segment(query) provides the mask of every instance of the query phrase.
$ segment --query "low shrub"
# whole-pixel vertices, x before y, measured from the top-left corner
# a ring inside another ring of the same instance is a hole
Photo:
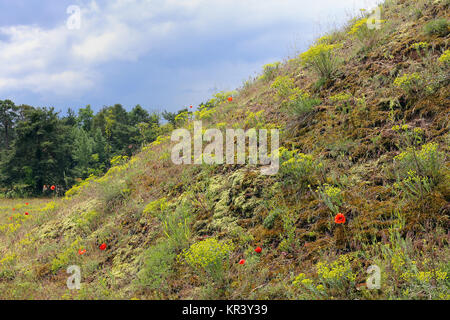
[[[446,50],[446,52],[445,50],[441,56],[440,55],[439,61],[441,64],[449,66],[450,64],[450,50]]]
[[[137,285],[152,290],[164,291],[168,286],[166,281],[171,272],[171,267],[175,260],[176,255],[168,241],[162,241],[152,246],[145,251],[143,255],[143,265],[137,275]]]
[[[396,78],[393,83],[395,87],[397,87],[401,89],[409,96],[415,95],[416,94],[420,92],[423,88],[423,80],[420,74],[418,73],[413,73],[411,74],[405,74]]]
[[[295,87],[294,80],[288,76],[278,76],[274,81],[271,86],[272,89],[273,87],[276,91],[277,96],[281,99],[285,99],[289,97],[292,93]]]
[[[444,18],[440,19],[436,19],[429,22],[424,26],[424,30],[426,34],[430,36],[432,35],[436,35],[442,37],[443,37],[447,36],[450,32],[450,24],[448,20]]]
[[[343,198],[342,191],[340,188],[331,186],[328,184],[323,184],[316,189],[317,194],[318,192],[319,197],[327,206],[331,211],[334,215],[335,214],[339,213],[339,208],[343,203]]]
[[[323,167],[323,164],[319,161],[315,160],[312,155],[302,153],[298,150],[294,150],[290,151],[285,148],[279,148],[280,162],[280,168],[279,173],[282,180],[285,185],[292,185],[297,187],[300,189],[304,189],[308,184],[315,183],[317,179],[317,175]]]
[[[331,80],[336,74],[338,70],[340,64],[340,60],[336,54],[336,50],[342,45],[334,44],[330,44],[320,43],[311,47],[305,52],[300,55],[302,65],[312,67],[321,78],[327,80]]]
[[[308,278],[304,273],[300,273],[294,280],[292,284],[300,293],[301,297],[308,299],[327,299],[339,297],[347,299],[357,296],[356,286],[356,280],[357,274],[353,272],[351,263],[353,258],[349,255],[341,255],[336,260],[331,262],[321,261],[317,263],[315,267],[316,271],[315,279]]]
[[[234,247],[230,242],[221,242],[214,238],[209,238],[191,245],[189,249],[186,249],[178,256],[182,259],[197,272],[201,275],[206,274],[219,284],[224,280],[224,273],[229,263],[228,259]]]
[[[280,62],[276,62],[274,63],[266,64],[263,68],[263,73],[260,77],[261,80],[268,81],[272,81],[275,77],[279,70],[279,68],[281,64]]]
[[[316,98],[312,98],[308,95],[302,94],[304,95],[299,95],[288,104],[286,108],[288,113],[293,117],[297,119],[302,118],[314,112],[314,107],[320,105],[321,101],[320,99]]]

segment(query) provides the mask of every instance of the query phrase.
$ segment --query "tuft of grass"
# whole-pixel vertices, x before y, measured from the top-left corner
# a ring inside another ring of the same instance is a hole
[[[317,74],[323,79],[330,80],[334,78],[339,68],[341,61],[337,55],[336,50],[341,47],[341,44],[333,44],[319,43],[319,44],[312,46],[305,52],[300,55],[302,65],[312,67]]]
[[[290,115],[298,119],[306,116],[314,112],[316,106],[320,105],[321,104],[321,100],[317,98],[315,98],[299,96],[294,100],[290,102],[287,106],[287,110],[289,114]]]

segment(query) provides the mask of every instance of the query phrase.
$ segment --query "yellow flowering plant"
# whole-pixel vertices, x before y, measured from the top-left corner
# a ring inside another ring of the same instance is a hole
[[[318,174],[322,172],[323,167],[323,163],[317,160],[310,154],[305,154],[295,149],[291,151],[283,147],[279,149],[280,165],[279,173],[284,183],[288,185],[295,185],[304,188],[309,184],[314,183]]]
[[[443,65],[450,66],[450,51],[448,48],[447,50],[443,52],[443,53],[438,60]]]
[[[179,256],[184,262],[193,268],[193,269],[201,274],[205,273],[210,276],[214,280],[219,282],[223,280],[224,272],[226,268],[230,254],[234,248],[233,244],[230,242],[219,241],[215,238],[209,238],[202,241],[192,244],[189,248],[184,250]]]
[[[276,91],[277,96],[281,99],[285,99],[289,97],[294,89],[295,85],[293,79],[288,76],[278,76],[271,85],[271,88],[275,89]]]
[[[316,189],[317,194],[318,194],[320,199],[324,202],[331,211],[334,215],[335,214],[339,213],[339,208],[343,203],[343,198],[342,191],[341,189],[337,187],[331,186],[328,184],[323,184]]]
[[[278,71],[281,64],[280,62],[274,62],[276,63],[272,63],[264,65],[263,70],[263,74],[258,78],[264,81],[269,81],[273,80],[275,76]]]
[[[320,261],[315,265],[316,273],[314,277],[315,280],[308,278],[304,273],[300,273],[294,280],[292,283],[295,288],[300,289],[307,299],[329,299],[330,295],[332,297],[343,295],[347,298],[357,294],[356,287],[356,283],[357,273],[353,272],[352,265],[353,257],[349,254],[345,255],[342,255],[332,262]]]
[[[423,84],[423,80],[420,74],[418,73],[414,73],[410,74],[405,74],[396,78],[393,83],[395,87],[402,89],[403,91],[409,95],[411,95],[419,92]]]
[[[350,104],[353,98],[353,95],[347,92],[341,92],[337,94],[329,97],[329,98],[332,102],[337,103],[337,109],[344,113],[348,113],[348,112],[350,108]]]
[[[374,45],[378,35],[380,31],[376,28],[369,28],[367,24],[375,24],[379,25],[383,24],[386,20],[374,19],[369,20],[368,18],[364,17],[362,19],[356,20],[349,30],[347,34],[352,37],[356,38],[359,42],[369,47]]]
[[[310,47],[307,51],[301,54],[300,55],[302,65],[313,68],[318,74],[322,78],[328,80],[334,77],[337,72],[340,63],[340,59],[336,56],[336,50],[342,46],[341,44],[327,44],[322,42]]]

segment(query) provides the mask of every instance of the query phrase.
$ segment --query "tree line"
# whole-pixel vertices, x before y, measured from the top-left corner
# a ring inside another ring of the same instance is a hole
[[[121,105],[105,106],[95,114],[90,105],[79,109],[77,113],[71,109],[63,116],[53,108],[35,107],[24,105],[16,106],[12,100],[0,100],[0,196],[15,197],[37,196],[49,191],[43,191],[45,185],[57,185],[60,189],[65,190],[69,188],[78,181],[92,175],[100,175],[108,170],[112,159],[117,156],[130,156],[139,150],[143,144],[150,143],[166,130],[174,126],[177,114],[188,111],[184,109],[174,113],[165,111],[161,114],[147,111],[138,104],[129,112]],[[162,118],[166,120],[166,124],[161,124]]]

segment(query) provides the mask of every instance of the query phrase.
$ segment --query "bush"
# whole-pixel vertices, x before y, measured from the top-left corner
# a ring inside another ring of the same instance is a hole
[[[441,177],[440,171],[444,166],[444,161],[445,157],[443,153],[438,150],[438,143],[429,143],[424,145],[418,150],[412,147],[410,147],[395,157],[394,160],[398,175],[402,178],[406,177],[408,172],[411,170],[417,170],[422,176],[427,176],[436,181]]]
[[[397,180],[394,187],[403,191],[408,196],[413,198],[418,197],[430,192],[433,187],[438,183],[442,176],[441,173],[441,169],[444,165],[444,161],[445,157],[443,153],[438,151],[438,145],[435,143],[429,143],[422,146],[420,150],[416,150],[414,147],[410,147],[405,151],[394,157],[394,170]]]
[[[289,114],[290,115],[296,118],[300,118],[312,113],[314,111],[314,107],[321,104],[321,100],[317,98],[312,98],[308,96],[310,95],[300,95],[292,101],[287,105],[287,110]]]
[[[341,297],[345,299],[348,299],[357,295],[356,286],[356,280],[357,274],[352,271],[351,260],[353,259],[348,255],[341,255],[338,259],[332,262],[318,262],[316,265],[317,280],[310,279],[303,273],[299,274],[294,280],[292,284],[296,288],[301,291],[301,295],[308,299],[329,299],[335,297]]]
[[[76,257],[77,259],[76,253],[80,247],[82,242],[80,238],[77,238],[71,245],[62,252],[59,254],[52,260],[51,267],[52,272],[56,274],[57,271],[61,268],[65,267],[69,265],[69,263],[73,263],[76,262]]]
[[[280,209],[275,209],[274,211],[270,212],[268,216],[265,218],[263,222],[263,226],[267,229],[272,229],[274,225],[276,220],[278,217],[282,212]]]
[[[305,52],[300,55],[302,65],[312,67],[317,73],[321,78],[328,80],[332,79],[336,75],[340,62],[334,51],[342,45],[320,43],[316,45],[311,47]]]
[[[105,205],[106,212],[110,213],[114,211],[118,207],[122,206],[123,204],[128,198],[131,193],[131,191],[127,186],[124,180],[118,180],[116,181],[112,181],[101,184],[102,188],[102,199]]]
[[[448,295],[449,264],[441,263],[434,261],[435,257],[426,255],[423,250],[417,250],[410,238],[403,238],[398,229],[393,227],[389,229],[389,243],[385,244],[380,243],[376,245],[379,257],[381,269],[386,273],[383,277],[382,286],[389,288],[389,293],[397,296],[403,299],[443,299],[448,300],[450,296]],[[440,229],[435,232],[442,232]],[[401,226],[398,223],[396,227]]]
[[[446,50],[441,56],[440,55],[439,62],[444,65],[450,65],[450,50]]]
[[[166,211],[166,214],[162,217],[163,231],[172,247],[178,250],[185,248],[189,243],[190,238],[191,234],[190,228],[190,224],[192,217],[190,213],[190,209],[187,204],[183,203],[172,212]]]
[[[143,211],[143,212],[146,216],[147,214],[162,218],[164,215],[168,207],[168,203],[166,198],[164,196],[163,198],[153,201],[146,205],[146,206]]]
[[[370,48],[371,47],[375,44],[379,31],[374,28],[375,29],[369,29],[368,25],[368,18],[364,18],[355,22],[348,33],[348,35],[356,37],[359,41],[361,43],[365,45]],[[384,22],[384,20],[377,20],[374,22],[380,24]]]
[[[339,207],[343,204],[343,200],[342,191],[340,188],[331,186],[327,184],[318,187],[316,191],[319,195],[320,199],[326,204],[331,211],[332,213],[337,214],[339,211]]]
[[[279,98],[283,99],[287,98],[292,94],[295,87],[294,80],[288,76],[278,76],[274,81],[271,86],[271,88],[274,88]]]
[[[290,151],[284,148],[279,148],[280,160],[280,168],[279,173],[282,179],[285,184],[290,184],[298,186],[300,189],[305,187],[309,184],[314,182],[315,177],[318,172],[322,169],[323,165],[321,162],[316,161],[312,155],[302,153],[297,150]]]
[[[394,86],[400,88],[404,91],[409,95],[412,95],[417,93],[422,89],[423,85],[422,76],[418,73],[414,73],[410,74],[405,74],[396,78],[394,81]]]
[[[144,261],[142,269],[137,274],[138,279],[137,284],[140,286],[145,287],[151,290],[159,290],[167,288],[167,279],[170,274],[172,265],[175,260],[176,255],[170,245],[167,241],[162,241],[151,247],[144,252]]]
[[[263,73],[260,78],[261,79],[265,81],[269,81],[273,80],[279,69],[280,63],[281,62],[274,62],[276,63],[266,64],[263,68]]]
[[[350,94],[345,92],[341,92],[341,93],[331,96],[330,95],[330,100],[335,103],[337,103],[339,104],[337,108],[339,110],[344,113],[348,113],[350,108],[350,103],[353,98],[354,97]]]
[[[450,24],[448,20],[444,18],[442,19],[436,19],[431,21],[425,25],[424,30],[426,34],[430,36],[433,35],[444,37],[448,35],[450,31]]]
[[[185,249],[180,255],[188,265],[201,274],[205,273],[211,277],[212,279],[220,284],[223,280],[224,276],[224,272],[228,263],[229,256],[234,246],[229,242],[220,242],[215,238],[210,238],[191,245],[189,249]]]

